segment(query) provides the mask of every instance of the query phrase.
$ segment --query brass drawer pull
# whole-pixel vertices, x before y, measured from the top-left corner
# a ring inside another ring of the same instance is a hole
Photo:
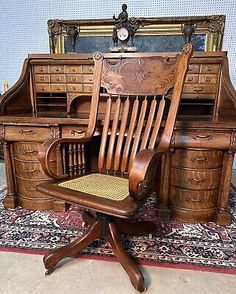
[[[210,160],[207,158],[202,158],[196,157],[192,159],[192,161],[203,162],[207,162]]]
[[[45,77],[40,77],[41,82],[42,81],[45,81]]]
[[[26,170],[26,173],[32,174],[30,173],[35,174],[41,173],[40,172],[40,170],[38,169],[33,169],[31,170]]]
[[[80,130],[71,130],[71,133],[74,137],[76,135],[80,135],[84,133],[84,131]]]
[[[19,133],[22,135],[31,135],[36,134],[36,131],[31,129],[22,129],[18,131],[20,132]]]
[[[25,150],[24,149],[23,154],[38,154],[38,150]]]
[[[27,191],[32,192],[36,192],[36,188],[29,188],[31,189],[27,189]]]
[[[44,68],[42,67],[38,70],[42,72],[44,71]]]
[[[188,180],[189,182],[202,183],[206,182],[206,179],[205,178],[201,179],[189,178]]]
[[[203,91],[203,87],[195,87],[194,90],[194,92],[198,93],[202,91]]]
[[[201,199],[197,200],[199,199],[186,198],[187,203],[188,202],[199,203],[204,203],[207,201],[205,199]]]
[[[193,137],[194,140],[201,139],[212,140],[212,136],[210,135],[197,135]]]

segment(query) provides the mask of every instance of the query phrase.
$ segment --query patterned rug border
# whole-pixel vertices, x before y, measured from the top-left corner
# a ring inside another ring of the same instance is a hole
[[[225,274],[229,274],[236,275],[236,269],[230,269],[218,268],[195,265],[181,264],[162,263],[154,262],[155,261],[136,260],[136,263],[140,265],[157,267],[164,268],[174,269],[187,270],[193,270],[205,272],[209,272]],[[0,252],[15,253],[23,254],[36,255],[44,255],[49,251],[45,250],[38,250],[24,249],[8,247],[0,247]],[[97,255],[88,254],[84,254],[74,258],[83,259],[88,259],[102,261],[114,262],[118,263],[116,257],[101,256]]]
[[[231,274],[236,275],[236,268],[222,268],[214,267],[213,265],[205,266],[190,264],[172,263],[168,263],[155,261],[139,260],[135,260],[141,265],[153,266],[157,267],[174,269],[191,270],[210,272],[217,273],[227,274]],[[0,247],[0,252],[13,253],[27,254],[38,255],[44,255],[49,250],[29,249],[9,247]],[[84,253],[75,258],[88,259],[104,261],[113,262],[117,262],[116,257],[97,255],[90,254]],[[0,188],[0,193],[4,192],[6,190],[6,186],[4,186]],[[235,193],[236,191],[236,187],[232,185],[231,186]]]

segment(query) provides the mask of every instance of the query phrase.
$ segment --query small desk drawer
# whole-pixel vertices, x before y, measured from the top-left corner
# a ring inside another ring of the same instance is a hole
[[[50,84],[45,84],[41,83],[43,84],[35,84],[35,91],[39,93],[50,92]]]
[[[86,83],[92,83],[93,81],[93,75],[88,75],[84,74],[83,77],[83,82]]]
[[[35,65],[33,68],[33,72],[36,74],[37,73],[49,73],[49,66],[47,65]]]
[[[79,126],[63,126],[62,129],[62,137],[65,138],[72,138],[81,137],[84,133],[87,128],[87,127],[83,126],[85,127]]]
[[[82,84],[67,84],[67,91],[70,92],[74,93],[78,93],[82,92]]]
[[[197,74],[189,74],[186,76],[185,83],[198,83],[199,79],[199,75]]]
[[[93,73],[93,66],[91,65],[83,65],[83,73]]]
[[[65,72],[69,74],[72,73],[82,73],[82,65],[66,65],[65,70]]]
[[[218,73],[219,71],[220,65],[218,64],[202,64],[201,67],[201,73]]]
[[[51,92],[56,92],[54,93],[62,92],[66,92],[66,88],[65,84],[51,84]]]
[[[200,64],[189,64],[188,74],[191,73],[200,73]]]
[[[172,153],[171,162],[172,166],[177,167],[197,168],[204,169],[204,168],[208,169],[213,168],[220,168],[222,167],[223,157],[223,151],[213,150],[201,150],[181,149],[177,149]]]
[[[67,83],[73,83],[71,84],[76,83],[82,83],[82,74],[74,75],[70,75],[69,73],[66,77]]]
[[[199,83],[204,84],[216,84],[217,82],[218,75],[217,77],[217,75],[209,74],[201,74],[199,77]]]
[[[84,93],[88,92],[92,92],[93,88],[93,85],[91,84],[83,84],[82,86],[83,86],[82,88],[83,92],[86,92]]]
[[[50,81],[50,76],[49,74],[39,75],[41,74],[37,74],[35,76],[34,75],[35,83],[49,83]]]
[[[199,94],[205,93],[203,94],[212,93],[216,93],[217,88],[216,85],[212,84],[208,85],[204,84],[185,84],[183,90],[184,93]]]
[[[50,73],[64,73],[64,65],[52,65],[49,67]]]
[[[171,167],[171,185],[188,189],[205,190],[211,189],[215,189],[219,187],[222,169],[201,170],[181,169]]]
[[[51,83],[65,83],[66,80],[65,75],[61,74],[56,75],[55,73],[55,75],[51,75]]]
[[[47,139],[51,137],[49,128],[40,127],[22,126],[6,126],[5,129],[5,137],[6,141],[32,141],[37,142],[41,141],[43,142]]]

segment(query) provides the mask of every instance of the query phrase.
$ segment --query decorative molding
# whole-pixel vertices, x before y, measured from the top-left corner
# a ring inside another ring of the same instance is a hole
[[[58,127],[50,127],[50,136],[53,138],[60,138],[60,128]]]

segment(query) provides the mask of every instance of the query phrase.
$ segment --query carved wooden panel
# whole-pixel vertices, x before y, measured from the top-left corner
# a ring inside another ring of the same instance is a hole
[[[122,59],[118,61],[109,60],[105,59],[103,62],[103,70],[102,81],[101,83],[104,88],[106,88],[107,92],[113,94],[121,94],[119,93],[130,95],[134,94],[145,95],[163,95],[167,93],[174,85],[177,65],[176,59],[170,59],[166,57],[161,57],[149,57]]]

